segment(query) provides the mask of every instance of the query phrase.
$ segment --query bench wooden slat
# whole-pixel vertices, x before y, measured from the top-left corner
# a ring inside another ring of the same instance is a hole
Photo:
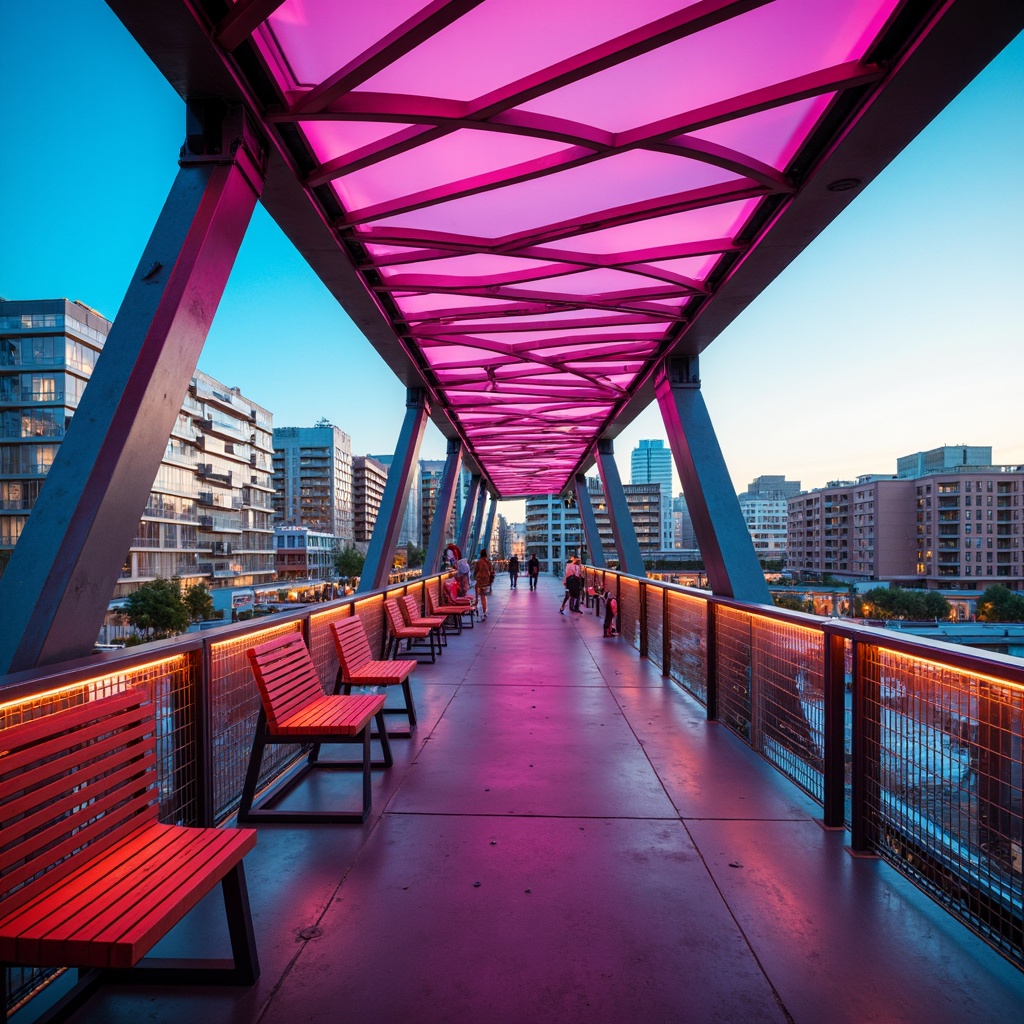
[[[355,735],[368,726],[375,714],[382,709],[385,701],[382,695],[355,695],[341,703],[329,695],[325,695],[302,709],[294,715],[280,723],[277,732],[282,735],[313,735],[337,731],[346,735]]]
[[[83,777],[75,782],[76,789],[70,793],[54,795],[32,813],[24,813],[19,819],[6,819],[20,827],[16,831],[4,829],[2,840],[6,847],[0,860],[0,870],[4,870],[27,857],[36,856],[68,834],[65,817],[86,804],[81,794],[83,787],[89,784],[88,815],[82,814],[82,825],[74,831],[75,846],[83,846],[99,839],[123,820],[131,820],[151,806],[155,817],[157,796],[148,780],[139,777],[136,764],[155,766],[154,756],[148,756],[141,762],[135,762],[100,780],[100,786],[91,785],[97,781]],[[46,792],[53,794],[52,787],[45,787]]]

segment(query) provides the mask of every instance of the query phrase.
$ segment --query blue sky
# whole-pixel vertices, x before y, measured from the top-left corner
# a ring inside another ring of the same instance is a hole
[[[871,472],[894,473],[897,456],[945,444],[990,444],[997,463],[1024,463],[1022,346],[1024,329],[1024,35],[1009,46],[706,351],[701,360],[702,389],[737,491],[760,474],[783,474],[809,488]],[[5,151],[0,170],[0,295],[9,298],[77,298],[112,320],[173,180],[184,127],[184,106],[103,2],[92,0],[23,4],[0,0]],[[200,362],[199,367],[273,411],[276,425],[308,425],[324,415],[351,435],[354,454],[392,452],[404,413],[404,389],[265,213],[258,206]],[[640,438],[665,436],[657,408],[652,405],[615,442],[621,474],[628,481],[630,450]],[[431,425],[424,440],[423,458],[444,458],[444,441]]]

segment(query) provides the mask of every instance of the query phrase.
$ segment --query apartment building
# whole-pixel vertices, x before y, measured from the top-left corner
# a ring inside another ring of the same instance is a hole
[[[342,547],[353,542],[355,538],[353,515],[353,464],[350,436],[324,418],[311,427],[277,427],[273,434],[273,476],[276,521],[282,525],[304,526],[336,537]]]

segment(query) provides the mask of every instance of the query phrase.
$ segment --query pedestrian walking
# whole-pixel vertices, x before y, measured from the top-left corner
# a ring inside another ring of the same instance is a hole
[[[531,552],[527,565],[527,572],[529,580],[529,588],[532,592],[536,590],[540,571],[540,564],[536,554]]]
[[[487,594],[493,580],[494,574],[493,565],[488,556],[486,549],[482,549],[479,557],[474,565],[475,601],[474,607],[481,620],[487,620]]]
[[[519,572],[519,559],[514,552],[509,559],[508,564],[508,569],[510,580],[510,589],[516,589]]]

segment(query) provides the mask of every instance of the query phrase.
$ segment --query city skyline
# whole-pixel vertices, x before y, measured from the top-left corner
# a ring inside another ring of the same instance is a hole
[[[766,473],[800,480],[805,490],[868,473],[893,473],[898,456],[947,444],[991,444],[996,463],[1024,464],[1015,387],[1024,312],[1024,259],[1013,240],[1024,220],[1018,184],[1024,173],[1024,38],[1018,37],[701,356],[703,391],[735,489]],[[0,264],[0,294],[9,299],[76,298],[112,320],[173,180],[185,120],[183,104],[106,6],[63,1],[42,9],[7,9],[2,16],[10,50],[0,71],[5,92],[20,99],[9,115],[9,138],[22,140],[25,156],[0,165],[0,211],[10,240]],[[404,388],[261,208],[257,208],[199,364],[204,371],[245,392],[273,412],[276,426],[310,426],[323,416],[351,436],[353,454],[393,450],[404,412]],[[666,436],[654,404],[621,432],[614,446],[623,478],[638,440]],[[87,76],[65,51],[42,46],[56,20],[90,67]],[[444,458],[444,439],[430,424],[420,454],[423,459]],[[341,361],[343,374],[328,372]]]

